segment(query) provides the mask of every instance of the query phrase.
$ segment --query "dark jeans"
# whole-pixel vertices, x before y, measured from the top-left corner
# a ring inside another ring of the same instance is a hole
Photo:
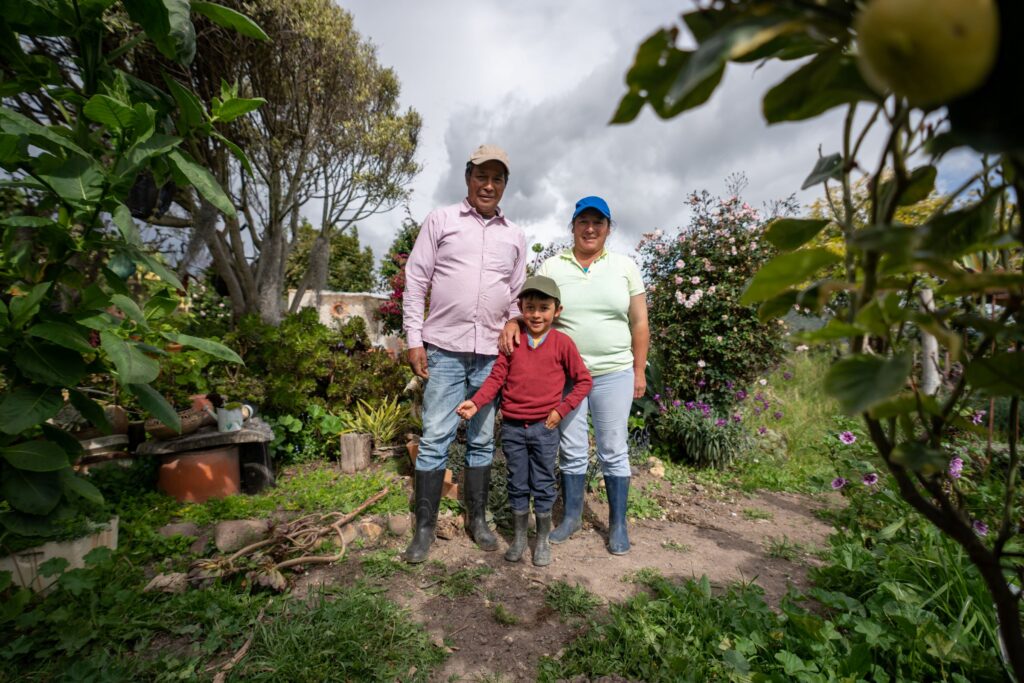
[[[534,501],[534,510],[537,514],[550,512],[556,497],[555,482],[555,463],[559,440],[559,429],[546,429],[543,419],[532,423],[509,418],[502,421],[502,447],[507,462],[508,476],[508,491],[510,506],[514,512],[528,512],[531,494]]]

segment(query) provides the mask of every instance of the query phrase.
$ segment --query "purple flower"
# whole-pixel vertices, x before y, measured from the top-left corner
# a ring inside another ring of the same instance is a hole
[[[764,401],[764,397],[762,393],[761,392],[757,392],[754,396],[754,400],[760,402]]]
[[[734,384],[732,381],[728,381],[727,380],[726,385],[727,390],[732,390],[734,386]]]
[[[975,411],[971,418],[971,422],[976,425],[982,424],[983,419],[986,414],[985,410]]]
[[[847,484],[847,480],[842,477],[837,477],[831,481],[831,488],[834,490],[839,490],[843,488]]]
[[[672,402],[672,406],[677,408],[680,407],[681,403],[681,401],[677,400],[673,400]]]
[[[706,382],[704,379],[700,379],[697,383],[698,387],[702,388],[706,386]]]
[[[972,527],[976,534],[980,536],[986,536],[989,531],[987,524],[980,520],[976,520],[972,522]]]
[[[746,399],[747,397],[747,392],[743,390],[738,390],[740,391],[736,392],[736,396],[737,400],[742,401]]]
[[[661,395],[659,394],[655,394],[653,398],[654,398],[655,401],[660,401],[661,399]]]
[[[793,375],[791,372],[787,371],[786,370],[783,374],[783,379],[787,381],[792,379]]]
[[[843,444],[850,445],[856,442],[857,438],[851,431],[847,430],[840,433],[838,436],[839,439]]]
[[[732,419],[733,421],[738,423],[742,421],[742,416],[738,413],[736,413],[732,415]]]
[[[755,405],[754,410],[755,415],[760,415],[763,410],[760,406],[756,406]]]
[[[692,401],[687,401],[684,405],[685,409],[689,411],[694,409],[695,405],[696,404]]]
[[[955,457],[949,461],[948,472],[949,476],[954,479],[960,479],[963,467],[963,461],[960,457]]]
[[[715,423],[717,427],[721,427],[726,425],[727,421],[723,418],[718,418]]]
[[[776,420],[780,420],[782,419],[784,415],[782,411],[775,411],[773,414],[773,418]]]
[[[759,427],[758,432],[761,436],[767,433],[767,428],[768,427],[763,426]]]
[[[862,479],[862,483],[866,486],[874,486],[878,482],[879,478],[876,473],[869,473],[864,475]]]

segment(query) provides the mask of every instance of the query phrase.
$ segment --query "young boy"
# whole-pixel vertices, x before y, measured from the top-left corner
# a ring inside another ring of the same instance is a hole
[[[526,547],[530,499],[532,494],[536,525],[537,537],[532,559],[535,566],[546,566],[551,560],[548,538],[551,528],[551,511],[555,498],[555,460],[559,442],[558,423],[589,394],[593,382],[573,341],[566,335],[550,327],[561,311],[560,293],[556,283],[548,277],[536,276],[527,279],[519,296],[519,304],[526,330],[526,342],[516,347],[511,356],[499,355],[489,376],[471,399],[460,404],[456,411],[461,418],[469,419],[501,392],[502,446],[507,461],[509,502],[514,516],[515,539],[504,556],[507,561],[520,561]],[[572,383],[572,391],[563,396],[567,380]]]

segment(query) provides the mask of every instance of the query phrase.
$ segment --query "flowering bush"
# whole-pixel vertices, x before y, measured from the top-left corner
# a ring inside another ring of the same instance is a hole
[[[406,282],[405,275],[405,266],[421,227],[410,217],[406,217],[388,252],[382,260],[380,271],[383,286],[389,293],[389,299],[381,304],[378,309],[378,314],[381,320],[385,334],[403,334],[403,299]]]
[[[703,393],[716,403],[729,403],[731,398],[727,383],[748,384],[762,371],[778,362],[783,352],[781,320],[765,324],[758,320],[756,307],[740,305],[739,300],[747,281],[770,254],[768,244],[762,241],[763,225],[760,214],[737,195],[718,199],[705,192],[690,194],[689,202],[694,214],[690,227],[671,237],[659,230],[645,234],[637,247],[648,288],[649,313],[653,353],[660,357],[665,377],[683,396],[690,397]]]
[[[682,404],[677,400],[667,407],[662,406],[662,412],[655,429],[663,448],[667,449],[669,457],[700,467],[724,468],[743,450],[747,439],[745,430],[742,424],[742,416],[738,413],[728,416],[716,414],[710,405],[702,401],[688,401]]]

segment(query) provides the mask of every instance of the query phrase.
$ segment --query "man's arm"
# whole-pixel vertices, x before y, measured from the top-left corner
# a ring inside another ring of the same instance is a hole
[[[439,213],[435,211],[428,215],[423,224],[405,266],[406,286],[403,295],[403,326],[405,330],[408,349],[407,360],[414,373],[424,379],[428,378],[427,361],[422,339],[426,295],[432,278],[437,252],[437,237],[440,220]]]

